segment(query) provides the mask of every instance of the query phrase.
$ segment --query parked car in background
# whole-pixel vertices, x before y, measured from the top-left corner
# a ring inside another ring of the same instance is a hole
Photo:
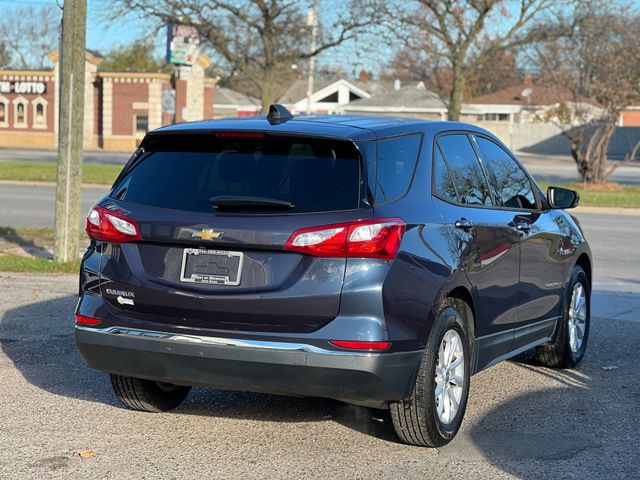
[[[363,406],[388,409],[399,438],[409,444],[436,447],[448,443],[459,430],[466,409],[471,375],[534,347],[543,366],[574,368],[584,356],[589,333],[592,256],[578,222],[563,210],[578,205],[576,192],[551,186],[545,195],[515,157],[493,134],[469,124],[367,116],[326,116],[293,118],[283,107],[275,105],[268,117],[198,122],[161,128],[148,134],[107,195],[89,213],[86,229],[91,241],[82,261],[76,321],[77,346],[90,367],[110,373],[114,390],[123,403],[133,409],[156,412],[177,408],[193,386],[333,398]]]

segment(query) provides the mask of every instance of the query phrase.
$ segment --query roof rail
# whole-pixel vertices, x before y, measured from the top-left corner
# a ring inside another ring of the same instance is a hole
[[[274,125],[284,123],[292,119],[293,115],[287,108],[280,104],[272,104],[269,108],[267,119],[271,125]]]

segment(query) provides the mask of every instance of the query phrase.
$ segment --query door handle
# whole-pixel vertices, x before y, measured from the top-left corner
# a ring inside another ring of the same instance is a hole
[[[454,224],[455,228],[461,229],[465,231],[467,231],[473,228],[473,223],[465,218],[460,218],[462,219],[456,220]]]

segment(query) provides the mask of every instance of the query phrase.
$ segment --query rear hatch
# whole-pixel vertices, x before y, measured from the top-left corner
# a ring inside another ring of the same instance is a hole
[[[310,332],[323,326],[337,316],[347,259],[316,257],[284,249],[287,241],[295,230],[372,217],[372,210],[368,205],[364,164],[355,143],[345,140],[270,135],[246,132],[209,132],[205,134],[179,134],[149,135],[143,145],[144,151],[131,160],[118,179],[110,195],[99,204],[100,211],[136,225],[140,236],[132,241],[104,241],[101,271],[103,276],[102,293],[113,313],[120,316],[195,328],[280,332]]]

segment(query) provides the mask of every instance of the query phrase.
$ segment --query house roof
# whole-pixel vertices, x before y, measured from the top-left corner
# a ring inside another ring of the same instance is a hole
[[[563,102],[567,102],[594,103],[585,97],[576,97],[570,91],[559,86],[551,86],[539,85],[528,83],[521,83],[521,84],[510,87],[488,94],[476,97],[469,100],[465,103],[473,105],[511,105],[528,106],[533,105],[544,106],[553,105]],[[530,95],[524,95],[528,90],[530,91]]]
[[[437,93],[427,90],[422,82],[405,86],[397,89],[392,89],[384,91],[367,99],[356,100],[345,106],[345,110],[357,111],[362,108],[367,110],[374,107],[402,109],[408,111],[425,109],[446,110],[446,106]]]
[[[234,90],[216,85],[214,92],[214,105],[220,106],[221,105],[250,106],[260,106],[260,102],[255,98]]]
[[[305,99],[307,95],[307,79],[296,79],[279,100],[279,103],[286,104],[293,104]],[[345,83],[363,91],[370,95],[371,89],[369,83],[358,81],[342,79],[334,79],[318,78],[314,80],[314,94],[317,93],[333,84]]]

